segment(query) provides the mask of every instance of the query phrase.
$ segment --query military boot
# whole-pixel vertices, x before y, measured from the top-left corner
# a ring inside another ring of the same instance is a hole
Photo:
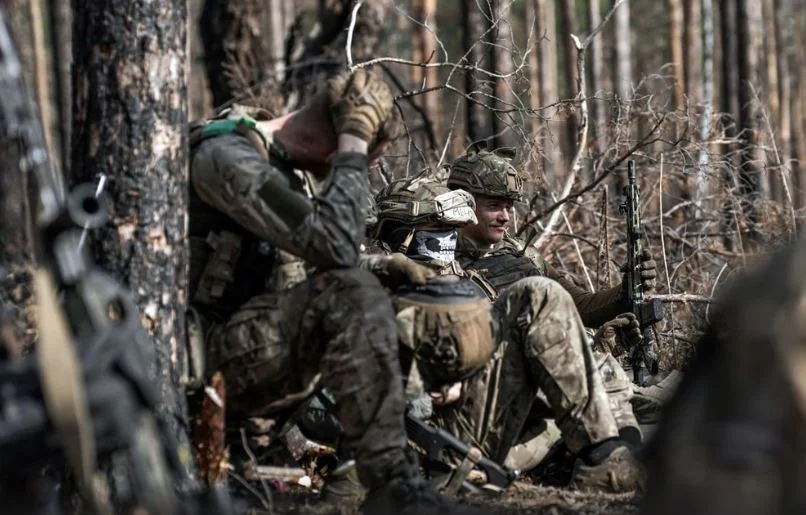
[[[607,457],[597,464],[590,464],[581,458],[577,458],[571,478],[569,487],[579,490],[594,490],[604,492],[617,493],[643,490],[644,477],[642,469],[636,461],[627,447],[619,445]]]
[[[322,499],[330,503],[336,504],[349,503],[357,503],[363,500],[366,495],[366,490],[360,482],[354,460],[350,460],[333,470],[327,477],[325,485],[322,491]]]

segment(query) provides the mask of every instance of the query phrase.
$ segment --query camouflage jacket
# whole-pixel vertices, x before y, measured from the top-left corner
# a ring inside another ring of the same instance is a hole
[[[498,244],[485,248],[466,237],[460,235],[457,251],[457,260],[464,269],[476,271],[499,290],[522,278],[538,275],[547,277],[560,283],[571,295],[584,323],[588,327],[597,327],[629,309],[622,299],[621,284],[599,292],[592,293],[579,286],[544,260],[532,246],[525,248],[522,242],[508,235]]]
[[[277,270],[293,256],[311,266],[323,269],[355,266],[365,232],[366,206],[364,200],[369,194],[367,183],[368,156],[356,153],[341,153],[334,157],[330,177],[317,196],[311,197],[301,176],[295,172],[288,156],[270,134],[254,123],[264,117],[256,110],[237,105],[212,119],[191,127],[191,149],[189,230],[191,242],[190,293],[193,303],[221,307],[225,313],[255,294],[265,291],[277,280]]]

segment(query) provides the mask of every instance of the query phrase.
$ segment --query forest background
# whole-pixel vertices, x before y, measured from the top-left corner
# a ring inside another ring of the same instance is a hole
[[[374,191],[395,178],[448,164],[473,142],[486,141],[490,147],[511,146],[517,149],[516,165],[527,179],[527,196],[517,206],[513,230],[591,291],[619,281],[619,267],[625,260],[625,219],[619,212],[628,159],[637,161],[645,242],[659,262],[658,298],[664,301],[666,319],[656,327],[664,368],[683,368],[708,317],[712,299],[731,276],[800,233],[806,206],[806,13],[804,0],[413,0],[379,1],[325,0],[92,0],[5,0],[26,65],[26,75],[37,96],[56,168],[65,184],[102,180],[114,203],[109,225],[93,234],[95,255],[134,291],[144,325],[154,340],[165,406],[180,406],[177,367],[182,358],[187,257],[186,242],[187,122],[208,116],[228,101],[259,102],[278,116],[303,104],[328,75],[348,67],[372,66],[392,83],[406,126],[406,134],[370,173]],[[30,283],[34,210],[26,200],[31,186],[23,170],[1,175],[0,301],[16,339],[24,346],[36,340],[36,315]],[[13,163],[16,149],[6,146],[0,150],[3,163]]]

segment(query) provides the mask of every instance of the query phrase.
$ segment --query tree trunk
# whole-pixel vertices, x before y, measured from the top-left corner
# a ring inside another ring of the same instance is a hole
[[[745,215],[752,226],[758,222],[756,203],[765,196],[766,191],[759,152],[759,115],[755,89],[759,82],[759,60],[758,49],[760,41],[760,5],[757,0],[739,0],[737,9],[738,41],[738,63],[739,85],[738,89],[740,110],[739,126],[740,134],[741,156],[739,190],[746,205]],[[759,236],[758,227],[750,226],[750,235],[753,239]]]
[[[685,98],[684,50],[683,45],[683,10],[680,0],[668,0],[668,6],[670,29],[670,47],[674,78],[674,104],[677,116],[681,117],[678,121],[677,125],[678,131],[682,130],[686,107]]]
[[[205,0],[200,21],[202,42],[204,50],[207,75],[213,98],[213,105],[217,108],[231,100],[258,97],[268,75],[267,65],[268,60],[264,50],[260,28],[260,14],[263,8],[260,0]]]
[[[727,138],[734,138],[739,117],[738,85],[737,14],[737,8],[735,0],[719,0],[721,65],[720,98],[720,110],[723,114],[724,133]],[[731,144],[722,145],[723,153],[722,182],[726,192],[722,209],[723,215],[722,219],[723,245],[729,250],[733,251],[737,246],[732,235],[735,229],[734,213],[738,208],[733,201],[735,192],[738,188],[738,178],[735,172],[736,160],[734,154],[735,146]]]
[[[423,25],[415,25],[412,34],[412,60],[416,62],[434,62],[442,58],[436,54],[437,48],[435,37],[436,27],[437,0],[413,0],[412,5],[412,14],[414,19],[419,21]],[[440,107],[440,91],[434,91],[420,95],[421,103],[434,133],[437,137],[437,141],[442,142],[441,122],[443,116]],[[438,68],[432,68],[410,67],[412,84],[414,89],[436,87],[439,82]],[[431,149],[437,151],[440,149]]]
[[[576,32],[575,2],[571,0],[563,0],[560,4],[560,27],[558,40],[563,50],[563,57],[564,67],[563,72],[565,84],[563,98],[572,99],[576,96],[577,73],[576,62],[576,49],[570,36]],[[566,120],[563,142],[563,151],[566,156],[573,156],[576,151],[577,128],[578,122],[575,110],[570,110]]]
[[[700,145],[698,156],[697,190],[695,198],[695,206],[701,209],[703,200],[708,192],[708,177],[711,171],[710,152],[707,142],[710,138],[711,128],[711,121],[713,113],[714,71],[714,32],[712,0],[702,0],[703,38],[703,92],[702,111],[700,117],[700,129],[699,133]]]
[[[792,173],[790,160],[792,155],[791,132],[791,80],[790,75],[792,68],[793,51],[792,22],[792,5],[791,0],[774,0],[774,16],[776,45],[781,51],[781,55],[777,60],[780,91],[779,112],[771,114],[777,118],[780,141],[780,151],[781,161],[784,167],[783,173],[792,185]]]
[[[762,0],[763,31],[765,35],[763,39],[765,67],[767,100],[765,108],[767,112],[766,117],[772,129],[768,134],[766,123],[762,122],[765,126],[761,128],[761,133],[765,135],[763,139],[768,141],[770,147],[780,148],[779,127],[777,117],[780,110],[780,103],[778,77],[778,51],[775,25],[775,13],[774,0]],[[771,198],[779,202],[784,201],[784,195],[779,164],[775,162],[769,177]],[[775,161],[775,156],[771,154],[772,158],[765,161]]]
[[[148,1],[74,0],[73,111],[72,178],[74,182],[95,181],[106,175],[111,204],[107,226],[98,230],[94,252],[99,265],[116,275],[131,291],[140,312],[140,319],[154,346],[153,370],[160,396],[159,411],[180,442],[188,442],[184,395],[179,383],[178,366],[184,354],[187,283],[186,223],[187,219],[187,13],[185,0]]]
[[[484,34],[487,29],[487,19],[481,10],[476,0],[463,0],[462,11],[462,52],[471,66],[483,67],[489,64],[486,55],[486,48],[484,40]],[[466,116],[467,136],[471,143],[492,137],[492,122],[489,110],[478,102],[485,103],[486,96],[480,95],[485,89],[479,74],[473,71],[466,71],[464,75],[465,87],[465,92],[475,100],[466,100]]]
[[[702,72],[703,68],[702,25],[702,8],[700,0],[685,0],[684,4],[686,52],[684,70],[685,68],[686,92],[690,106],[698,106],[703,100],[703,91]],[[693,109],[692,114],[697,110]]]
[[[615,37],[614,53],[617,71],[616,91],[622,100],[632,98],[632,66],[630,16],[630,6],[629,1],[625,1],[616,11],[614,15]]]
[[[491,47],[493,72],[506,76],[512,74],[514,68],[512,40],[512,28],[510,24],[511,0],[493,0],[494,14],[493,19],[497,26],[490,34],[492,41]],[[513,119],[514,115],[511,111],[514,107],[515,97],[512,87],[514,78],[495,78],[495,107],[497,111],[493,115],[494,147],[512,146],[516,144],[516,135],[510,126],[514,123],[518,123]]]
[[[540,71],[540,103],[542,107],[559,101],[557,54],[557,33],[554,0],[536,0],[536,32],[538,37],[545,38],[540,41],[537,51]],[[546,117],[547,121],[543,122],[546,129],[542,138],[542,147],[544,158],[544,174],[547,179],[555,175],[554,171],[564,169],[561,148],[553,135],[555,126],[556,110],[545,110],[541,113]]]
[[[806,206],[806,38],[804,34],[806,27],[806,18],[803,14],[804,4],[803,0],[795,0],[796,3],[793,7],[792,13],[800,13],[800,18],[796,19],[793,32],[794,65],[793,70],[795,70],[792,100],[793,102],[791,121],[791,132],[793,139],[793,163],[797,168],[793,171],[798,180],[800,192],[800,208]]]
[[[596,99],[590,103],[591,116],[589,128],[591,132],[590,145],[599,153],[603,150],[604,138],[607,123],[606,108],[603,97],[605,89],[603,82],[605,65],[604,50],[600,34],[589,46],[590,64],[590,85],[589,90],[593,92]],[[588,21],[589,31],[592,31],[601,24],[601,7],[600,0],[590,0],[588,6]]]

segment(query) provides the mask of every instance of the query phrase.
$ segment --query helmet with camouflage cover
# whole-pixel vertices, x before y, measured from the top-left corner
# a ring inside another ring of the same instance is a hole
[[[475,147],[453,162],[447,184],[450,189],[463,189],[473,194],[517,200],[521,199],[521,192],[523,185],[523,179],[510,161],[515,155],[514,149],[506,148],[489,151],[483,147],[479,148]]]
[[[377,220],[374,233],[376,237],[381,237],[391,226],[412,228],[420,225],[431,224],[443,227],[462,227],[466,225],[477,223],[475,212],[475,202],[472,195],[461,189],[451,190],[428,169],[415,176],[394,181],[384,188],[376,197]]]

